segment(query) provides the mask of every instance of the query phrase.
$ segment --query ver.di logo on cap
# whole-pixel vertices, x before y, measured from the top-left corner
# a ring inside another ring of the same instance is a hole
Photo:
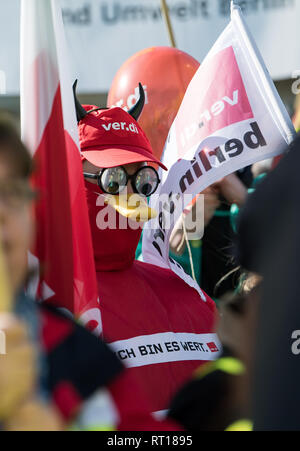
[[[118,131],[124,131],[139,134],[139,132],[137,126],[133,123],[128,124],[127,122],[109,122],[111,123],[101,124],[103,128],[106,132],[108,132],[113,131],[111,132]]]

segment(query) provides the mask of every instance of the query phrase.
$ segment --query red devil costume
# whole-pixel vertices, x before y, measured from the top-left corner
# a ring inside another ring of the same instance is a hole
[[[99,222],[103,208],[111,207],[98,206],[103,192],[100,187],[86,180],[86,189],[97,276],[104,338],[110,344],[124,364],[138,377],[153,403],[153,411],[160,411],[166,409],[171,397],[201,363],[215,358],[219,349],[218,339],[214,333],[215,311],[214,302],[206,296],[203,301],[195,289],[190,287],[172,271],[135,260],[135,251],[141,235],[141,227],[135,230],[131,227],[101,230]],[[75,95],[79,128],[80,142],[83,158],[99,168],[113,168],[139,162],[153,162],[165,168],[154,156],[149,142],[137,121],[142,111],[144,103],[144,93],[140,85],[140,100],[128,114],[120,108],[100,109],[94,106],[81,106]],[[121,217],[117,213],[118,225]]]

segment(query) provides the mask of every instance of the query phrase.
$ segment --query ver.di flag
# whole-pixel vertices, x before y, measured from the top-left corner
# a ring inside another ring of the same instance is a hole
[[[34,155],[36,170],[32,181],[40,196],[36,206],[37,237],[35,249],[30,255],[30,264],[38,271],[38,275],[31,285],[30,292],[36,297],[55,304],[78,317],[92,330],[97,334],[101,333],[101,318],[98,306],[97,286],[84,185],[78,139],[77,125],[71,78],[69,74],[68,59],[61,12],[58,0],[22,0],[21,17],[21,112],[22,138]]]
[[[162,185],[158,196],[153,196],[150,206],[158,211],[158,217],[145,226],[143,240],[143,261],[159,266],[172,269],[190,285],[194,287],[201,293],[197,283],[189,277],[177,263],[169,258],[169,240],[172,229],[184,209],[196,195],[213,183],[235,171],[259,161],[281,154],[293,139],[295,132],[293,125],[270,77],[260,54],[244,20],[240,8],[232,2],[231,13],[231,21],[208,54],[190,84],[169,134],[164,151],[163,162],[169,169],[168,173],[161,172]]]

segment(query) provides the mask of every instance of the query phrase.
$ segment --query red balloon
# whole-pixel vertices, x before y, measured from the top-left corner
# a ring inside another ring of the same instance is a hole
[[[150,140],[155,156],[160,160],[168,133],[183,99],[186,90],[190,82],[200,65],[198,61],[186,53],[170,47],[153,47],[138,52],[125,62],[119,70],[114,79],[109,93],[108,102],[108,106],[118,106],[128,109],[132,107],[137,101],[139,96],[138,83],[141,82],[144,87],[146,95],[146,104],[142,115],[139,121],[141,126]]]

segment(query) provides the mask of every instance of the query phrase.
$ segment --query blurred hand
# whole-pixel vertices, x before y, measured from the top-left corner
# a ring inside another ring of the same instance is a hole
[[[204,222],[205,226],[207,226],[213,217],[217,208],[219,207],[221,203],[219,197],[219,192],[217,188],[218,187],[208,187],[208,188],[204,190],[202,194],[204,194]]]
[[[6,342],[6,355],[0,355],[0,420],[3,421],[10,417],[17,409],[19,405],[33,393],[35,387],[36,377],[36,369],[35,352],[33,344],[29,340],[27,330],[27,326],[12,315],[6,314],[0,314],[0,331],[5,332]]]
[[[202,193],[204,196],[204,225],[207,226],[214,216],[216,209],[220,207],[221,203],[220,198],[220,194],[224,197],[230,205],[235,203],[240,207],[243,205],[246,199],[248,192],[245,186],[235,174],[231,174],[205,189]],[[183,229],[183,217],[181,216],[177,222],[172,232],[170,239],[170,250],[176,255],[182,255],[186,246]],[[192,212],[188,214],[192,214]]]
[[[226,199],[229,204],[237,204],[240,208],[244,204],[248,193],[247,189],[237,176],[234,174],[230,174],[229,176],[225,177],[213,185],[211,187],[218,189],[221,195]]]
[[[181,216],[175,225],[170,238],[170,250],[176,255],[182,255],[185,250],[186,244],[184,236],[183,226],[183,222],[184,218],[187,218],[189,214],[193,214],[193,209],[196,208],[196,202],[190,211],[191,212]],[[220,205],[219,195],[217,187],[210,187],[201,192],[204,196],[204,226],[208,225],[214,215],[215,211]]]
[[[185,249],[186,243],[185,243],[183,227],[183,216],[182,214],[175,225],[170,237],[170,250],[173,254],[178,255],[182,255]]]

